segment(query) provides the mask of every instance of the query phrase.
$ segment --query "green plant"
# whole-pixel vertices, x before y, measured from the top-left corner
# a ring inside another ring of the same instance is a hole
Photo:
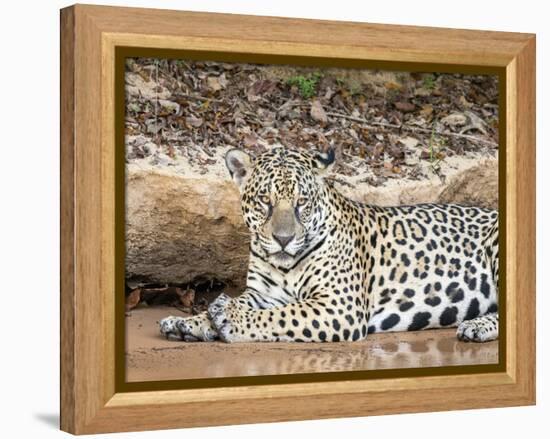
[[[322,76],[320,72],[315,72],[307,76],[299,75],[288,78],[286,82],[292,86],[297,86],[298,89],[303,98],[309,98],[315,95],[316,91],[317,85]]]
[[[349,86],[349,94],[353,96],[361,93],[362,92],[362,88],[360,83],[351,83]]]
[[[434,89],[436,85],[435,83],[436,79],[434,75],[432,74],[428,74],[423,77],[423,87],[429,90],[430,90]]]

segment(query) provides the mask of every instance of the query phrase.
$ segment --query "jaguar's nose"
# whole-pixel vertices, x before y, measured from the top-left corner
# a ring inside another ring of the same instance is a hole
[[[274,239],[281,247],[284,250],[285,247],[294,239],[295,235],[280,235],[274,234],[272,235]]]

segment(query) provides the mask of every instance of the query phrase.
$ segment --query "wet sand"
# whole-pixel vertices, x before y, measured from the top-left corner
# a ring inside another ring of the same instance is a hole
[[[159,334],[157,321],[169,315],[187,315],[172,307],[142,307],[132,310],[126,319],[127,337],[126,361],[128,382],[263,375],[385,369],[466,365],[493,364],[498,362],[498,341],[480,344],[459,342],[456,338],[454,329],[432,330],[369,335],[368,340],[351,343],[258,343],[228,344],[220,342],[208,343],[186,343],[166,340]]]

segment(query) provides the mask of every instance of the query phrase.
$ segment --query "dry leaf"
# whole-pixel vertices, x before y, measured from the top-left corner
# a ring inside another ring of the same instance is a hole
[[[126,311],[129,311],[133,309],[139,304],[141,297],[141,293],[142,289],[141,288],[137,288],[132,291],[126,296],[125,307]]]
[[[316,121],[324,124],[328,122],[328,118],[325,111],[322,106],[319,100],[314,100],[311,105],[310,112],[311,117]]]
[[[432,94],[430,90],[422,87],[421,88],[417,88],[414,92],[415,96],[419,96],[424,97],[429,96]]]
[[[256,136],[252,134],[246,134],[243,139],[243,142],[244,146],[249,147],[255,146],[258,140]]]
[[[427,160],[431,158],[431,155],[429,151],[427,150],[422,150],[420,154],[420,158],[424,160]]]
[[[220,90],[223,88],[218,77],[208,77],[207,80],[207,85],[209,89],[215,92]]]
[[[224,72],[218,79],[219,85],[223,88],[227,87],[228,81]]]
[[[187,125],[197,128],[201,126],[203,123],[204,122],[202,118],[198,118],[194,116],[189,116],[185,118]]]
[[[268,96],[274,91],[276,87],[276,83],[273,81],[267,80],[259,80],[253,83],[247,92],[247,99],[251,102],[255,102],[261,99],[262,96]]]
[[[464,116],[468,118],[469,124],[460,131],[461,134],[471,130],[477,130],[484,134],[488,134],[485,128],[486,126],[485,122],[478,116],[474,113],[470,111],[466,111]]]
[[[180,301],[183,306],[183,307],[190,308],[193,306],[195,298],[195,291],[192,289],[183,290],[177,287],[176,291],[179,297]]]
[[[405,112],[411,112],[415,110],[416,106],[413,104],[409,102],[395,102],[394,105],[396,109]]]
[[[389,90],[400,90],[402,87],[402,85],[397,83],[393,81],[388,81],[384,83],[384,87]]]
[[[459,101],[460,105],[464,108],[472,108],[473,104],[471,102],[467,101],[465,97],[462,94],[459,99]]]
[[[405,154],[403,148],[391,146],[390,145],[387,149],[388,152],[393,158],[398,159],[403,159]]]
[[[441,122],[449,126],[456,127],[465,125],[467,121],[467,117],[464,114],[460,113],[453,113],[441,119]]]
[[[424,104],[426,105],[422,105],[422,107],[419,113],[425,117],[428,117],[432,115],[433,111],[433,109],[432,105],[428,104]]]
[[[415,138],[409,136],[405,137],[404,137],[397,140],[408,148],[413,148],[419,144],[419,140]]]

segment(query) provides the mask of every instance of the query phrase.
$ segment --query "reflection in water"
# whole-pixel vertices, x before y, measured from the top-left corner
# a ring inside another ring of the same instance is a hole
[[[342,371],[389,369],[498,363],[498,342],[478,344],[459,342],[454,335],[454,330],[433,330],[409,333],[372,334],[367,341],[348,343],[309,344],[305,343],[271,343],[267,344],[255,343],[240,344],[202,343],[157,342],[158,347],[140,350],[136,349],[129,352],[127,356],[128,381],[137,381],[218,377],[285,374]]]

